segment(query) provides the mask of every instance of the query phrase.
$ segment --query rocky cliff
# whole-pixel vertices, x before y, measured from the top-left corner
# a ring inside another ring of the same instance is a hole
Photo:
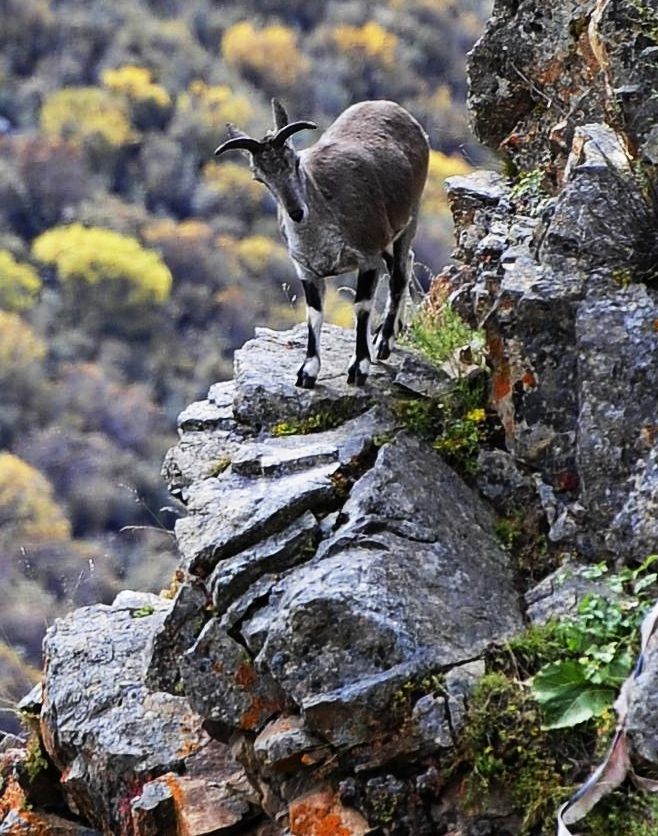
[[[496,834],[529,832],[522,800],[505,786],[485,800],[464,796],[465,755],[460,743],[470,724],[471,697],[492,653],[528,625],[572,608],[588,585],[558,588],[549,570],[562,562],[639,561],[657,548],[658,250],[654,183],[658,151],[658,17],[644,2],[498,0],[485,34],[470,56],[470,103],[477,136],[506,154],[506,175],[482,171],[447,183],[458,235],[456,261],[436,281],[463,317],[485,330],[490,371],[489,401],[500,422],[505,443],[480,450],[477,475],[465,482],[404,419],[400,404],[425,403],[450,389],[451,381],[411,351],[398,349],[361,390],[343,384],[352,338],[338,328],[326,328],[323,371],[316,391],[292,386],[304,340],[302,327],[283,334],[262,330],[236,354],[234,380],[211,387],[206,400],[192,405],[179,417],[179,443],[165,458],[164,477],[187,511],[175,528],[182,561],[166,596],[123,593],[112,603],[77,610],[48,630],[43,684],[22,705],[34,734],[27,750],[16,739],[0,743],[3,793],[0,803],[0,833],[227,834],[314,836],[365,834]],[[658,764],[658,722],[652,709],[656,664],[651,648],[629,694],[628,730],[635,757]],[[500,520],[514,517],[529,544],[546,537],[542,555],[512,553],[500,540]]]

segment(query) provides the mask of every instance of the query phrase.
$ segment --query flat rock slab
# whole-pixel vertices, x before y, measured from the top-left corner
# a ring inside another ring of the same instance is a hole
[[[353,417],[381,400],[384,393],[390,392],[396,372],[404,352],[396,348],[388,361],[373,364],[367,384],[361,388],[346,383],[347,366],[354,351],[355,339],[353,332],[331,325],[323,325],[322,366],[315,389],[307,390],[295,386],[296,375],[306,352],[307,330],[306,325],[300,325],[284,333],[256,328],[256,337],[235,352],[235,383],[234,412],[238,420],[257,427],[274,425],[285,420],[306,418],[319,415],[335,416],[338,420]]]
[[[332,510],[336,499],[336,491],[330,478],[337,468],[337,463],[333,462],[278,478],[251,479],[232,473],[222,479],[208,479],[189,487],[188,516],[178,521],[175,529],[181,554],[188,570],[205,578],[220,561],[230,557],[283,529],[293,520],[308,510]]]
[[[167,451],[161,472],[171,493],[186,502],[187,496],[187,487],[195,482],[218,475],[228,468],[232,457],[240,447],[240,440],[236,439],[233,433],[225,430],[213,430],[211,431],[189,431],[183,434],[178,444]]]
[[[121,593],[111,606],[97,605],[79,609],[60,619],[48,630],[44,643],[45,667],[44,702],[41,717],[42,736],[49,754],[63,774],[62,785],[65,793],[90,822],[105,832],[130,832],[121,816],[129,814],[129,801],[145,777],[181,769],[184,759],[208,743],[209,739],[201,727],[201,721],[184,698],[161,692],[152,693],[144,686],[145,654],[152,636],[161,625],[172,603],[149,594]]]
[[[232,472],[246,476],[263,476],[282,475],[332,462],[345,464],[355,457],[363,455],[373,444],[376,439],[394,428],[395,420],[388,410],[381,407],[372,407],[367,412],[326,431],[265,438],[261,441],[247,441],[236,450],[231,461]]]
[[[509,183],[502,175],[490,170],[477,170],[467,175],[458,175],[447,178],[445,183],[449,201],[453,203],[458,203],[461,209],[477,207],[481,205],[496,205],[509,194]]]
[[[311,512],[306,512],[283,531],[278,533],[237,555],[219,563],[209,580],[207,585],[217,614],[224,614],[232,603],[249,589],[251,585],[264,575],[281,572],[310,557],[314,552],[319,533],[318,521]]]

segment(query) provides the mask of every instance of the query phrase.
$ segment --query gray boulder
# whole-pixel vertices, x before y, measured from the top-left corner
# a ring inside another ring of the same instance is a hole
[[[50,756],[62,774],[62,787],[69,804],[97,828],[107,833],[133,833],[130,803],[145,782],[160,774],[184,771],[187,758],[209,745],[210,739],[201,726],[201,718],[193,712],[185,698],[162,692],[152,692],[145,685],[146,653],[153,635],[161,626],[172,602],[149,594],[121,593],[111,606],[97,605],[80,609],[57,621],[48,631],[44,644],[45,665],[44,698],[40,721],[42,738]]]
[[[243,623],[242,632],[260,667],[267,669],[307,717],[310,727],[331,739],[339,733],[341,741],[360,725],[371,729],[386,721],[380,695],[391,697],[388,680],[397,688],[406,680],[455,665],[479,655],[489,643],[513,634],[522,624],[507,558],[494,535],[492,514],[438,457],[413,437],[403,436],[381,448],[375,465],[356,484],[341,513],[342,523],[330,538],[322,543],[315,557],[272,589],[267,607]],[[338,712],[351,723],[340,723],[328,715]]]

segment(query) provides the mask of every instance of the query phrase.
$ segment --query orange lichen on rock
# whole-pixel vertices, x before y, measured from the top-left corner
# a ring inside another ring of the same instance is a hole
[[[240,728],[244,730],[253,730],[257,728],[261,722],[281,710],[283,706],[277,700],[269,700],[263,699],[254,695],[251,705],[243,714],[240,719]]]
[[[289,809],[290,821],[290,831],[293,836],[363,836],[370,831],[367,821],[355,810],[343,806],[332,789],[327,787],[323,787],[310,792],[292,802]]]
[[[26,801],[25,795],[16,778],[12,775],[6,779],[0,798],[0,820],[4,819],[10,810],[20,810],[24,808],[27,802]]]
[[[522,383],[526,389],[536,388],[537,384],[537,381],[533,373],[529,371],[526,371],[522,378]]]
[[[253,667],[250,663],[244,662],[237,668],[234,676],[234,680],[238,686],[246,690],[252,686],[256,678],[256,674]]]

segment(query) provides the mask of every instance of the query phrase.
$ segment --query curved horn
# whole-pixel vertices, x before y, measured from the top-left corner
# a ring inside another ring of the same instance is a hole
[[[289,121],[288,115],[285,109],[279,100],[273,97],[271,101],[273,119],[276,131],[287,125]]]
[[[273,147],[277,148],[282,146],[283,144],[290,136],[299,131],[309,129],[317,129],[317,125],[315,123],[307,121],[297,121],[280,128],[275,134],[270,141]]]
[[[229,122],[227,126],[230,138],[215,149],[214,154],[219,155],[229,150],[245,150],[253,154],[262,149],[263,145],[261,142],[250,137],[245,133],[239,130]]]

